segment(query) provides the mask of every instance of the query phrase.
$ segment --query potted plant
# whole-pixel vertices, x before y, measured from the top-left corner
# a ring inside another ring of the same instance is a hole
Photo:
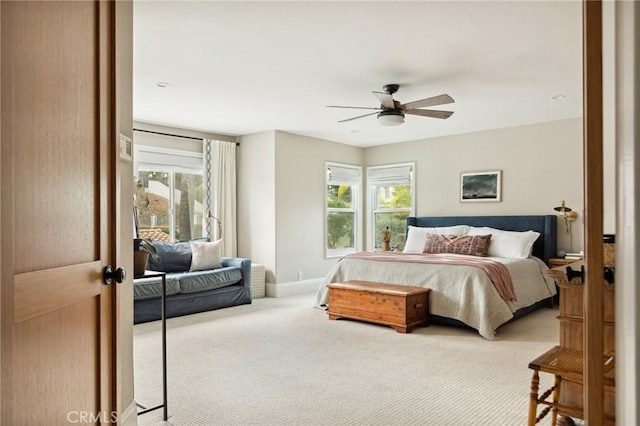
[[[155,248],[150,240],[143,239],[139,238],[134,238],[134,276],[144,275],[149,257],[150,255],[155,262],[159,262],[160,260]]]

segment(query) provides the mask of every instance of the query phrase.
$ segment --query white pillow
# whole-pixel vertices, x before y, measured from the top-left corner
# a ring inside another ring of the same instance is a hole
[[[191,241],[192,257],[190,271],[195,271],[216,269],[221,267],[221,249],[222,239],[211,242]]]
[[[518,258],[527,258],[531,256],[533,245],[540,235],[540,233],[531,230],[522,232],[501,230],[489,227],[471,227],[467,235],[484,235],[491,234],[492,236],[487,255],[491,257]]]
[[[466,235],[469,230],[469,226],[465,225],[460,225],[445,227],[417,227],[409,225],[408,228],[407,238],[403,253],[422,253],[426,240],[426,234],[457,235]]]

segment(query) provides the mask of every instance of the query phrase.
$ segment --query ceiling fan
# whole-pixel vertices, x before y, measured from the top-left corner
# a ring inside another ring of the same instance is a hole
[[[392,126],[403,124],[405,114],[415,115],[434,118],[445,119],[452,115],[453,111],[446,111],[423,109],[419,108],[450,103],[455,102],[448,94],[444,94],[403,104],[393,99],[393,94],[397,92],[399,88],[399,84],[388,84],[383,86],[384,92],[371,92],[376,96],[380,102],[380,108],[364,107],[338,106],[331,105],[327,107],[334,108],[365,109],[376,111],[370,113],[338,121],[340,123],[357,119],[376,114],[379,123],[383,125]]]

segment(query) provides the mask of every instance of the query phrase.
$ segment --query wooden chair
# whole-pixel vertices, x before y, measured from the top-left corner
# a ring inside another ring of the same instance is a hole
[[[560,404],[560,392],[563,381],[582,384],[584,379],[583,368],[584,359],[582,351],[556,346],[530,362],[529,367],[533,370],[528,419],[528,425],[533,426],[541,420],[551,411],[551,426],[556,426],[559,412],[579,419],[584,417],[582,408]],[[609,352],[604,356],[605,368],[605,378],[604,383],[606,391],[615,388],[614,369],[615,352]],[[539,372],[554,374],[554,384],[541,394],[539,394]],[[605,419],[606,424],[615,424],[615,418],[610,417]],[[538,415],[538,404],[545,406]]]

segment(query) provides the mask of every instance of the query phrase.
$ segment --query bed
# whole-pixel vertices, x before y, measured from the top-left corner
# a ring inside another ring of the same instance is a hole
[[[391,253],[387,252],[365,253],[356,253],[342,257],[326,276],[318,291],[315,303],[318,308],[327,303],[327,284],[352,280],[370,281],[430,288],[430,318],[432,322],[467,326],[477,330],[482,337],[492,341],[500,325],[546,305],[556,293],[555,282],[544,274],[548,259],[556,255],[557,217],[553,215],[525,216],[466,216],[444,217],[408,217],[407,222],[407,249],[410,245],[411,237],[428,229],[441,236],[435,238],[450,238],[449,232],[457,233],[468,238],[489,238],[487,262],[508,271],[507,275],[512,283],[511,289],[516,293],[507,298],[489,269],[448,259],[458,257],[475,260],[479,257],[454,254]],[[510,238],[515,235],[520,239],[520,234],[528,234],[532,244],[525,248],[527,255],[510,257],[504,257],[503,235]],[[447,257],[446,261],[431,258]],[[492,237],[485,236],[492,232]]]

